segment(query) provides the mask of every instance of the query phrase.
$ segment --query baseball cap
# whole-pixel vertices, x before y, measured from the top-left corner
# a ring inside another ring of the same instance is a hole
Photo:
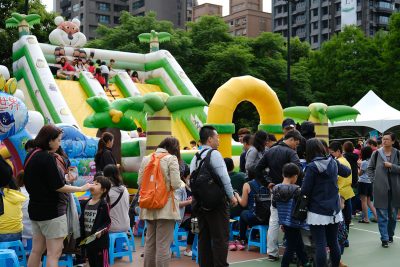
[[[295,128],[295,124],[296,125],[293,119],[289,118],[285,118],[287,119],[283,120],[282,125],[282,129],[289,128],[289,127],[291,128]]]

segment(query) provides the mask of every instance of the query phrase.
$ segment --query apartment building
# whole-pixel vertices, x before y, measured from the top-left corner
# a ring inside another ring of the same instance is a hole
[[[323,42],[328,40],[336,33],[340,32],[342,27],[341,22],[342,11],[341,9],[342,5],[341,0],[300,0],[296,1],[292,0],[290,5],[291,7],[291,36],[297,36],[303,41],[308,41],[311,45],[312,50],[320,48]],[[387,29],[390,15],[395,12],[400,10],[400,0],[353,0],[357,1],[356,18],[356,23],[364,32],[368,36],[372,36],[381,29]],[[288,32],[288,4],[286,0],[272,0],[273,31],[287,36]]]
[[[96,38],[96,29],[99,23],[106,25],[110,27],[114,27],[119,24],[119,19],[121,11],[127,11],[136,16],[144,16],[146,12],[153,11],[157,13],[157,19],[170,21],[178,28],[185,28],[186,22],[191,20],[192,16],[192,7],[197,4],[197,0],[60,0],[53,0],[53,5],[56,11],[67,19],[79,18],[81,22],[81,31],[90,39]]]
[[[195,22],[196,21],[202,16],[209,15],[213,16],[217,16],[222,17],[222,12],[223,7],[221,5],[217,5],[208,3],[203,3],[205,4],[198,5],[194,7],[193,8],[192,20]]]
[[[229,25],[229,31],[231,35],[238,36],[243,36],[254,37],[258,36],[261,32],[268,32],[272,31],[272,15],[269,13],[263,12],[263,0],[230,0],[229,11],[230,9],[229,15],[223,18],[225,22]]]

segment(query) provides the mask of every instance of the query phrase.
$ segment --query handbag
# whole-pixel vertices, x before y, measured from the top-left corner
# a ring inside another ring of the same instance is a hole
[[[307,217],[308,207],[309,200],[307,196],[305,195],[299,194],[296,198],[295,206],[294,207],[291,214],[292,218],[301,222],[305,221]]]

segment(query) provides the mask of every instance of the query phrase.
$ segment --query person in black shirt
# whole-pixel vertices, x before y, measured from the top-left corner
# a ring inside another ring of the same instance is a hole
[[[65,193],[71,193],[88,190],[90,186],[88,183],[81,187],[71,186],[65,184],[65,179],[57,167],[56,160],[52,154],[56,152],[60,145],[62,134],[62,129],[50,124],[42,127],[34,141],[36,148],[27,155],[24,168],[24,182],[30,197],[28,209],[29,216],[32,222],[33,242],[32,251],[29,258],[28,266],[39,266],[42,254],[47,249],[47,266],[57,266],[63,247],[63,239],[67,236],[66,201]]]
[[[96,170],[97,172],[102,171],[103,171],[104,167],[108,165],[108,164],[117,165],[117,162],[111,151],[113,145],[114,139],[114,135],[108,132],[104,132],[99,140],[97,154],[96,152],[95,158]]]

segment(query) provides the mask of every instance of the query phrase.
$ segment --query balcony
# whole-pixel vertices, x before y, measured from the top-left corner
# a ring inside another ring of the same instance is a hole
[[[274,6],[288,5],[287,4],[287,2],[283,0],[279,0],[275,2]]]
[[[378,2],[375,7],[376,7],[376,11],[379,12],[390,14],[393,13],[394,9],[393,10],[393,5],[391,3],[383,2]]]

